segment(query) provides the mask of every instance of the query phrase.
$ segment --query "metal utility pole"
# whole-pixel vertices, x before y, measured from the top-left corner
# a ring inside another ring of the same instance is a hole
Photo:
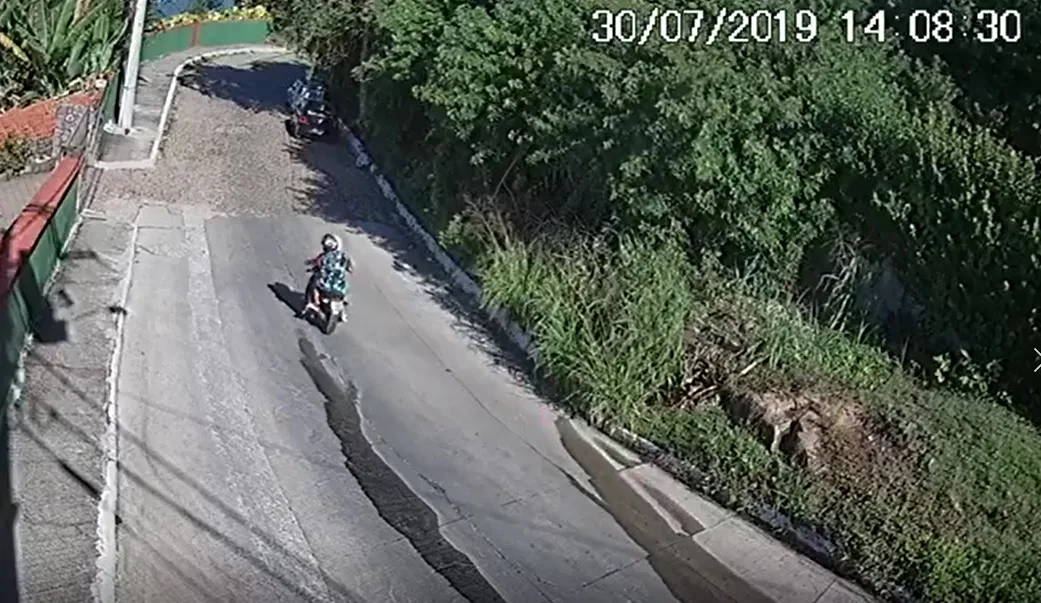
[[[136,90],[138,81],[141,49],[147,10],[148,10],[148,0],[136,0],[132,28],[130,44],[124,74],[124,79],[117,126],[127,133],[131,129],[133,120],[133,111],[136,100]]]

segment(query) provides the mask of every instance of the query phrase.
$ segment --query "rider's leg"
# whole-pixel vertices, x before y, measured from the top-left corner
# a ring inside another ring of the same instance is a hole
[[[321,289],[322,283],[317,277],[313,281],[309,303],[316,309],[320,308],[321,302]]]
[[[308,309],[316,309],[319,307],[317,289],[317,279],[313,275],[308,281],[304,296],[304,306],[300,312],[301,316],[305,314]]]

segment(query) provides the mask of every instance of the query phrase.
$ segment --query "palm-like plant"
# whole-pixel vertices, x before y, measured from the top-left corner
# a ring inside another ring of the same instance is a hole
[[[13,3],[5,6],[0,6],[0,112],[17,104],[25,95],[26,84],[30,79],[29,58],[21,49],[5,32],[4,23],[8,22],[9,18],[15,7]]]
[[[97,0],[82,16],[76,17],[78,0],[37,0],[33,2],[13,2],[0,10],[0,86],[5,104],[20,104],[37,97],[49,97],[61,94],[80,85],[89,76],[105,71],[111,67],[128,25],[121,0]]]

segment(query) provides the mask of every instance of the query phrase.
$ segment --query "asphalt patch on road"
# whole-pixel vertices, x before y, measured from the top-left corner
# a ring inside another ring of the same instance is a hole
[[[356,385],[348,378],[340,379],[330,365],[335,366],[331,358],[320,352],[302,332],[298,330],[298,342],[304,367],[326,400],[325,406],[329,427],[340,440],[346,466],[377,510],[380,517],[408,540],[428,566],[447,580],[455,590],[472,603],[507,603],[480,572],[469,557],[457,549],[440,534],[436,512],[410,489],[407,485],[375,451],[362,432],[360,415],[357,406],[359,395]]]

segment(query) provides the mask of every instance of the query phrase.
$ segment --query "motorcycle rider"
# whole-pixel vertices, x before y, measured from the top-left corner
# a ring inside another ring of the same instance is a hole
[[[321,241],[323,251],[316,256],[306,261],[307,265],[316,268],[308,284],[306,295],[306,305],[299,315],[304,316],[309,308],[319,312],[320,304],[320,297],[322,293],[330,294],[339,297],[346,297],[349,287],[347,280],[347,274],[353,270],[353,264],[350,258],[342,249],[342,241],[336,234],[326,233]]]

